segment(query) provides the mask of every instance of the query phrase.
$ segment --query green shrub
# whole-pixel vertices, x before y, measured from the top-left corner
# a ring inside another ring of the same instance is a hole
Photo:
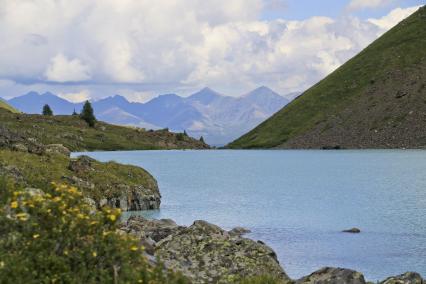
[[[188,283],[183,277],[164,269],[161,265],[151,266],[143,255],[143,248],[136,239],[117,231],[118,221],[120,217],[120,211],[116,209],[105,208],[97,212],[93,207],[87,204],[81,192],[74,187],[52,184],[52,187],[44,190],[14,188],[13,184],[3,180],[0,184],[0,257],[0,283],[163,283]]]
[[[176,135],[176,139],[179,141],[184,141],[185,137],[184,133],[179,133],[177,134]]]

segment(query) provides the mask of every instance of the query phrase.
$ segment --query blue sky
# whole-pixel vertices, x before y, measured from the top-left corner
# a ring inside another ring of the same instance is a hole
[[[269,20],[273,19],[282,18],[292,20],[301,20],[315,16],[323,16],[335,18],[343,15],[348,12],[346,8],[350,2],[346,0],[276,0],[270,5],[272,9],[266,9],[263,13],[261,18]],[[352,14],[362,18],[380,17],[388,13],[389,11],[398,7],[405,8],[420,5],[424,5],[426,1],[420,0],[393,0],[378,7],[367,9],[363,9],[356,11],[351,11]]]
[[[125,1],[85,0],[29,0],[25,1],[1,0],[0,12],[0,96],[6,98],[14,97],[30,91],[52,92],[72,101],[95,99],[116,94],[124,95],[131,101],[144,101],[163,93],[175,93],[185,96],[207,86],[227,95],[236,96],[242,95],[259,86],[266,85],[282,95],[305,90],[326,76],[406,17],[413,13],[425,1],[413,0],[236,0],[129,0]]]

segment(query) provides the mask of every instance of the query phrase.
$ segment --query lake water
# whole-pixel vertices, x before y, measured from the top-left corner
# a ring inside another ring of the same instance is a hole
[[[220,150],[216,151],[143,151],[121,152],[93,152],[88,155],[103,161],[113,160],[117,162],[142,166],[157,178],[163,199],[160,210],[141,213],[147,216],[157,218],[171,218],[184,225],[190,225],[195,219],[203,219],[229,229],[235,226],[243,226],[252,230],[248,237],[265,242],[277,252],[280,262],[288,274],[294,278],[306,275],[323,266],[334,266],[350,268],[363,272],[367,279],[375,281],[407,271],[417,271],[426,277],[426,151],[243,151]],[[359,234],[346,234],[339,231],[357,226],[363,231]]]

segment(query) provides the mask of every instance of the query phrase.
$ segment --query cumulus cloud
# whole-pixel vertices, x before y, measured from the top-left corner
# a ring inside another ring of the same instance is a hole
[[[260,85],[267,85],[282,93],[303,90],[327,75],[415,9],[397,9],[381,19],[364,20],[348,15],[341,18],[315,17],[301,21],[273,20],[259,20],[263,8],[282,3],[276,0],[217,0],[213,1],[197,0],[125,0],[121,1],[107,0],[73,0],[30,0],[24,1],[0,0],[0,38],[4,39],[0,45],[0,79],[14,80],[21,83],[78,82],[84,85],[78,90],[71,90],[64,84],[63,96],[81,98],[81,90],[90,90],[89,96],[108,95],[122,91],[134,100],[143,100],[163,90],[169,91],[184,90],[188,92],[207,85],[231,94],[240,94]],[[353,0],[351,5],[358,8],[381,4],[385,1],[371,0],[367,1]],[[58,90],[58,83],[51,88]]]
[[[85,81],[91,78],[89,67],[85,65],[78,59],[74,59],[70,60],[62,54],[59,54],[52,58],[48,67],[45,73],[45,76],[48,81],[63,82],[72,82]]]
[[[392,1],[390,0],[353,0],[349,3],[348,8],[351,10],[358,10],[368,8],[374,8],[378,7],[383,6],[390,3]]]
[[[82,102],[90,99],[91,98],[91,94],[89,90],[82,90],[80,91],[75,92],[63,93],[61,92],[57,94],[60,97],[69,101],[76,103]]]
[[[398,23],[413,13],[422,6],[418,6],[416,7],[412,7],[404,9],[398,8],[395,9],[388,14],[378,19],[369,19],[368,21],[376,25],[382,29],[383,30],[387,30],[391,28],[396,24],[394,23]]]

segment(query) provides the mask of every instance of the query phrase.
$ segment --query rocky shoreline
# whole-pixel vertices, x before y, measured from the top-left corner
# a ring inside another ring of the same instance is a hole
[[[266,276],[270,277],[278,283],[313,284],[359,284],[372,283],[366,281],[362,273],[350,269],[327,267],[322,268],[307,276],[297,279],[291,279],[281,266],[274,251],[261,241],[255,241],[243,236],[246,231],[241,228],[237,228],[227,231],[213,224],[201,220],[196,221],[190,226],[179,226],[171,219],[149,220],[140,216],[132,216],[121,224],[121,232],[137,237],[145,248],[145,255],[154,262],[159,258],[167,268],[181,272],[194,283],[228,283],[249,277]],[[384,284],[422,284],[426,281],[416,272],[408,272],[403,274],[387,278],[377,283]]]

